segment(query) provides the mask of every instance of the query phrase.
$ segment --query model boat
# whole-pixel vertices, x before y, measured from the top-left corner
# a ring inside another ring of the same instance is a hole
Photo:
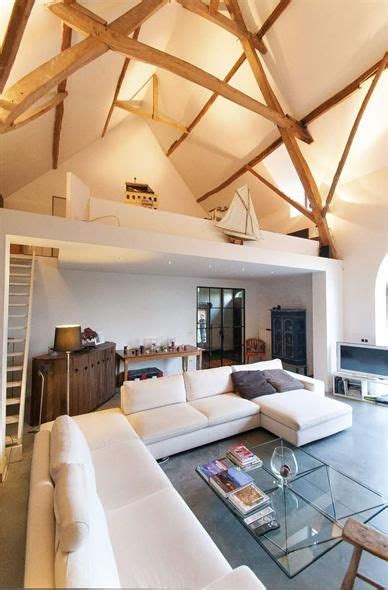
[[[242,244],[245,241],[260,240],[260,228],[256,216],[250,193],[248,186],[246,185],[236,190],[236,191],[230,206],[222,220],[216,223],[217,227],[221,228],[228,237],[234,243]]]

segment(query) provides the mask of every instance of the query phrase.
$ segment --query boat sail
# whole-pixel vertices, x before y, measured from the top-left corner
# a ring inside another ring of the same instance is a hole
[[[256,240],[260,239],[260,229],[255,212],[248,186],[246,185],[236,190],[234,197],[228,210],[221,221],[217,222],[216,226],[222,229],[226,235],[232,239],[235,243],[241,243],[247,240]]]

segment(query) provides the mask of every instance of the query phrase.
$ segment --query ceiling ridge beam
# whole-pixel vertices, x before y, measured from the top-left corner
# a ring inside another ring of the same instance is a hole
[[[265,185],[269,188],[289,204],[310,220],[314,222],[314,216],[307,208],[303,206],[295,200],[289,197],[277,187],[269,181],[264,177],[258,173],[251,167],[247,166],[247,170]]]
[[[161,68],[219,94],[229,100],[270,120],[280,127],[289,129],[291,134],[306,135],[305,130],[296,122],[289,117],[282,114],[223,82],[214,76],[187,62],[164,52],[124,36],[111,28],[102,25],[70,5],[58,4],[52,4],[48,8],[70,26],[87,34],[95,35],[99,41],[113,50],[126,56]]]
[[[178,139],[171,144],[166,154],[168,157],[182,144],[192,131],[199,123],[217,99],[218,94],[214,93],[209,99],[187,127],[187,133],[182,134]],[[292,0],[280,0],[280,2],[265,22],[257,34],[263,36],[275,22],[279,17],[291,1]],[[223,79],[224,82],[229,82],[245,61],[247,59],[244,52],[235,63]],[[282,10],[279,10],[280,5],[282,5]],[[266,26],[267,21],[271,21]],[[261,32],[265,26],[264,32]],[[276,17],[272,16],[276,13]]]
[[[101,56],[109,50],[108,46],[94,37],[88,37],[47,61],[22,78],[11,87],[4,92],[1,98],[9,107],[0,106],[0,128],[6,128],[11,126],[13,121],[49,91],[82,67]],[[111,23],[109,28],[127,36],[141,25],[169,0],[143,0],[141,2]]]
[[[130,58],[125,58],[116,86],[111,104],[108,113],[102,132],[101,137],[104,137],[107,131],[113,112],[115,103],[117,100],[130,62]],[[140,32],[141,27],[138,27],[134,32],[133,37],[136,41],[138,39]]]
[[[5,34],[4,41],[1,48],[0,57],[0,94],[2,93],[9,76],[15,60],[31,11],[34,5],[34,0],[15,0],[9,20]]]
[[[327,196],[326,203],[323,210],[323,216],[326,216],[334,196],[334,194],[354,140],[356,134],[366,109],[371,98],[384,70],[385,70],[388,54],[386,53],[382,59],[379,67],[363,100],[359,109],[347,140],[336,170]]]

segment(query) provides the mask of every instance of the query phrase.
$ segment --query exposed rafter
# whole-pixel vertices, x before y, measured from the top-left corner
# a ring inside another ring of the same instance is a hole
[[[130,58],[125,58],[118,80],[113,97],[111,105],[108,112],[107,118],[105,122],[101,137],[104,137],[108,128],[113,113],[115,102],[117,101],[118,97],[120,91],[125,78],[126,73],[130,62]],[[138,39],[140,31],[140,27],[134,31],[133,37],[136,41]]]
[[[218,12],[220,0],[210,0],[209,5],[209,11],[211,14],[215,14]]]
[[[59,151],[62,123],[64,114],[64,104],[62,100],[56,107],[55,114],[53,137],[52,156],[52,161],[53,169],[58,169]],[[72,34],[72,29],[66,25],[63,25],[61,47],[61,51],[64,51],[71,46]],[[61,81],[57,88],[58,94],[65,92],[67,85],[67,78],[66,80]],[[66,4],[71,0],[65,0]]]
[[[242,38],[251,38],[254,45],[258,50],[265,52],[266,50],[262,41],[250,32],[240,27],[239,23],[225,16],[219,12],[215,13],[210,10],[210,6],[205,5],[199,0],[177,0],[184,8],[218,25],[227,31],[241,39]]]
[[[279,127],[279,131],[292,162],[301,182],[309,201],[314,219],[318,229],[321,245],[330,245],[332,256],[336,256],[334,245],[326,220],[322,215],[322,200],[317,186],[310,169],[294,136],[285,129]],[[267,104],[281,114],[283,114],[282,108],[271,87],[266,76],[264,69],[252,43],[250,38],[240,38],[242,45],[253,74],[264,98]],[[242,26],[244,21],[238,2],[238,0],[227,0],[227,5],[229,10],[235,17],[237,22]]]
[[[188,126],[187,129],[187,133],[182,134],[175,142],[173,142],[167,152],[168,157],[180,146],[202,119],[216,100],[218,96],[217,92],[213,94],[205,104],[200,111]],[[291,1],[292,0],[281,0],[277,6],[260,29],[257,34],[261,38],[275,22],[279,17]],[[246,59],[245,53],[243,53],[229,71],[223,80],[224,82],[228,83],[237,72]]]
[[[373,76],[376,72],[381,64],[381,60],[374,64],[342,89],[321,103],[301,119],[303,123],[307,124],[312,122],[323,115],[356,91],[360,89],[362,84]],[[241,176],[246,173],[248,167],[253,167],[263,160],[283,144],[282,138],[278,138],[268,146],[262,150],[248,162],[237,170],[229,177],[216,187],[210,190],[199,198],[197,201],[202,202],[208,198],[224,189]],[[387,68],[388,64],[386,62],[385,67]]]
[[[296,121],[263,104],[197,67],[176,57],[129,38],[117,32],[110,27],[103,26],[94,19],[80,12],[74,5],[50,4],[49,9],[69,25],[85,34],[95,35],[99,42],[128,57],[159,67],[219,94],[225,98],[272,121],[280,127],[289,129],[291,134],[296,134],[307,141],[308,135],[303,127]]]
[[[36,0],[15,0],[5,35],[4,41],[1,48],[0,59],[0,93],[2,93],[12,68],[24,33],[25,28],[35,1]]]
[[[55,108],[64,101],[68,94],[67,92],[62,92],[60,93],[56,93],[52,96],[48,98],[45,102],[35,109],[25,112],[21,116],[17,118],[8,131],[11,131],[19,128],[31,122],[39,117],[44,114]],[[1,129],[0,132],[1,135]]]
[[[245,168],[254,176],[274,192],[289,204],[292,206],[311,221],[314,221],[314,217],[312,213],[305,207],[293,199],[289,197],[274,185],[253,169],[249,165]]]
[[[334,196],[335,191],[348,156],[354,139],[362,119],[364,113],[380,78],[386,66],[387,58],[388,54],[386,53],[381,61],[381,63],[363,100],[354,122],[343,152],[339,162],[331,184],[323,211],[323,215],[326,216]]]
[[[91,36],[76,44],[54,57],[31,72],[3,93],[0,111],[0,129],[5,130],[11,126],[14,121],[38,100],[64,80],[84,66],[107,52],[109,48],[105,43],[96,38]],[[124,35],[129,35],[139,27],[169,0],[141,0],[143,1],[110,24],[110,29]],[[97,17],[98,25],[102,26],[101,19]],[[75,11],[77,5],[73,3]]]

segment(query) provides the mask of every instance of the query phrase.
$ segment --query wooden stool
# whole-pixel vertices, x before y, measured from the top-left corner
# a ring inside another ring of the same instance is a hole
[[[368,583],[375,588],[379,590],[385,590],[385,587],[364,575],[358,572],[358,569],[362,553],[364,550],[375,556],[388,562],[388,536],[359,522],[355,519],[349,518],[344,527],[342,536],[344,540],[354,545],[354,548],[351,560],[341,586],[341,590],[352,590],[356,577]]]

